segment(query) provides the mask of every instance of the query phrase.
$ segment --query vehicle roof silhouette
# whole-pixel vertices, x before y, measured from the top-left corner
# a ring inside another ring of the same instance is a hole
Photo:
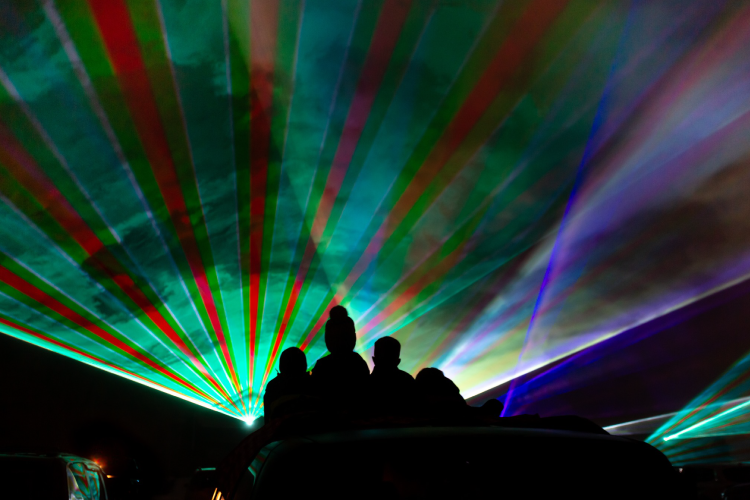
[[[338,486],[348,476],[334,464],[341,462],[367,476],[368,470],[357,465],[358,457],[392,457],[397,460],[408,460],[415,451],[432,460],[442,460],[439,455],[454,458],[453,450],[462,449],[480,450],[484,457],[509,464],[531,476],[540,477],[550,472],[538,467],[543,464],[554,464],[558,474],[566,474],[566,470],[574,471],[577,463],[599,463],[600,470],[611,470],[613,476],[623,475],[645,484],[666,484],[675,479],[673,467],[661,452],[647,444],[624,437],[584,432],[530,428],[515,428],[495,426],[422,426],[418,427],[369,428],[320,432],[313,430],[297,433],[272,442],[260,449],[254,459],[243,467],[244,476],[230,490],[220,483],[221,490],[227,500],[242,500],[252,493],[273,491],[279,477],[294,477],[301,483],[311,473],[316,478],[312,487],[326,489],[320,485],[328,481]],[[583,470],[569,477],[571,484],[582,478],[584,488],[590,470]],[[629,472],[621,469],[631,467],[635,473]],[[293,464],[307,464],[297,468]]]

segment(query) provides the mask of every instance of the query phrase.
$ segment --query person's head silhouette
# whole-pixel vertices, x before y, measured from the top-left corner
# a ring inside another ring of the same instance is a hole
[[[415,379],[416,388],[422,394],[427,397],[452,398],[456,396],[460,396],[460,391],[453,381],[446,377],[442,371],[433,367],[422,369],[417,375]]]
[[[305,374],[307,371],[307,362],[305,353],[300,349],[296,347],[291,347],[284,350],[281,355],[279,365],[281,375],[286,376],[299,376]]]
[[[375,366],[385,368],[394,368],[398,366],[400,362],[400,354],[401,346],[399,341],[392,337],[386,336],[377,340],[374,345],[374,354],[372,358]]]
[[[354,322],[348,315],[347,311],[343,306],[337,305],[330,310],[329,315],[329,319],[326,323],[325,328],[325,343],[328,350],[331,354],[335,354],[352,352],[356,345],[356,334]]]
[[[503,411],[504,407],[503,403],[497,399],[488,399],[480,408],[482,413],[488,416],[495,417],[499,417]]]

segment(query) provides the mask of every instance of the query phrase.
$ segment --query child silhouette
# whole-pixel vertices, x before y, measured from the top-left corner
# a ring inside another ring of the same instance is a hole
[[[329,319],[325,326],[325,342],[330,354],[318,360],[312,371],[312,380],[316,393],[326,400],[327,404],[334,409],[343,409],[349,407],[356,406],[369,376],[369,369],[363,358],[354,351],[356,343],[356,334],[353,320],[349,317],[346,309],[341,306],[334,306],[329,313]]]

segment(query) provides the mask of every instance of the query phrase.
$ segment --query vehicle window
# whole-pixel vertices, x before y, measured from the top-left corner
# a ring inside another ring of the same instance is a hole
[[[29,500],[67,499],[67,492],[65,480],[65,467],[61,461],[48,458],[38,458],[0,457],[0,498],[14,498]]]
[[[239,480],[234,498],[241,499],[247,499],[251,498],[253,489],[256,479],[259,475],[265,462],[273,449],[280,445],[282,441],[278,441],[271,443],[260,450],[246,471]]]
[[[71,496],[77,500],[106,500],[106,496],[103,492],[100,476],[97,471],[87,468],[85,464],[81,463],[73,463],[68,465],[68,485]]]
[[[726,479],[731,482],[738,483],[750,483],[750,467],[744,466],[746,467],[731,467],[723,469],[723,473]]]
[[[102,473],[97,471],[89,471],[94,477],[96,481],[96,493],[97,497],[101,500],[108,500],[107,497],[105,485],[104,478]]]
[[[280,440],[275,442],[271,443],[260,450],[248,468],[248,471],[252,474],[253,478],[257,478],[258,474],[270,453],[275,448],[282,442]]]

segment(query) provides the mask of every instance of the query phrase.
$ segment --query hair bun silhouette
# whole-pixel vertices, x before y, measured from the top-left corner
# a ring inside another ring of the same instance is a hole
[[[347,309],[339,305],[332,308],[329,312],[329,319],[326,323],[325,328],[325,340],[326,346],[331,354],[340,353],[344,353],[353,351],[356,344],[356,335],[354,322],[348,315]]]
[[[344,318],[348,318],[348,312],[345,307],[341,306],[342,305],[337,305],[332,308],[329,312],[329,318],[332,320]]]

